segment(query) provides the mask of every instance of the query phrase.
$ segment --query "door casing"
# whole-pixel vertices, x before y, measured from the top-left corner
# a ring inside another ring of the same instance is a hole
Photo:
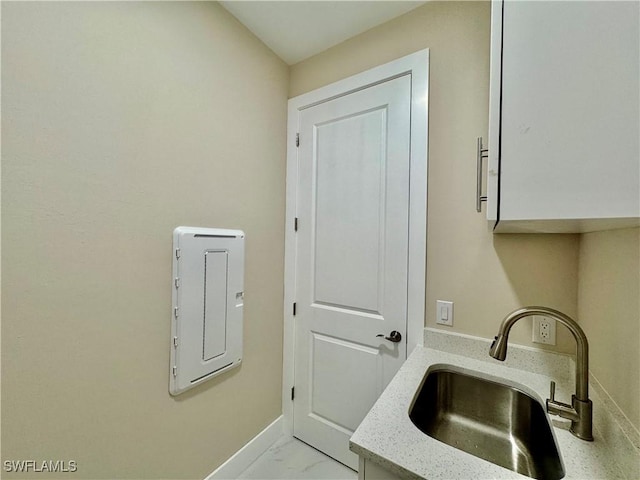
[[[293,305],[295,301],[296,240],[294,227],[297,210],[298,162],[298,149],[296,145],[296,135],[298,131],[298,116],[300,111],[322,102],[337,98],[408,73],[411,73],[411,110],[409,224],[407,323],[407,354],[411,353],[417,345],[423,345],[425,309],[426,259],[428,136],[428,102],[429,50],[425,49],[293,98],[288,103],[286,197],[285,255],[284,306],[283,371],[282,404],[285,434],[293,435],[293,403],[291,399],[291,391],[294,381],[295,318],[293,314]]]

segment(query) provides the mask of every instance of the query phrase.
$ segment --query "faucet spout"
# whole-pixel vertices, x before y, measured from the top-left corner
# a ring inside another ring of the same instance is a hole
[[[572,420],[572,426],[570,431],[581,439],[589,441],[593,440],[592,431],[592,404],[588,392],[588,343],[585,333],[575,321],[561,312],[546,307],[532,306],[516,310],[508,315],[501,323],[498,334],[492,343],[489,354],[497,360],[504,361],[506,357],[509,332],[515,323],[522,318],[534,315],[539,315],[553,318],[567,327],[572,334],[577,343],[576,360],[576,392],[572,397],[572,405],[561,404],[553,398],[547,400],[547,412]]]

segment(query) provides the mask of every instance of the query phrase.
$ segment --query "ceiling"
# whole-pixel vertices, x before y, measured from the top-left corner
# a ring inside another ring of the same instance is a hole
[[[222,6],[232,14],[289,65],[299,62],[343,41],[422,5],[426,1],[356,1],[345,0],[341,1],[221,1]]]

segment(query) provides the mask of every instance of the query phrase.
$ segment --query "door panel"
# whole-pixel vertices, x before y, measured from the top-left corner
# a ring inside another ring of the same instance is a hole
[[[348,450],[348,439],[406,358],[407,299],[411,81],[410,74],[302,110],[299,115],[300,145],[299,149],[298,206],[299,228],[296,241],[296,281],[295,372],[294,435],[357,470],[357,456]],[[376,335],[387,335],[393,330],[400,331],[404,338],[398,343],[392,343]]]
[[[314,292],[315,303],[378,313],[380,309],[382,289],[384,238],[380,238],[384,223],[386,108],[382,108],[329,122],[315,127],[313,161],[316,171],[315,219]],[[353,142],[352,139],[366,139],[366,143]]]
[[[381,360],[377,349],[313,332],[311,336],[312,341],[310,362],[313,367],[311,390],[311,404],[310,415],[314,415],[334,428],[341,429],[350,435],[359,425],[354,420],[364,417],[368,411],[367,406],[370,398],[375,396],[380,387],[379,383],[381,364]],[[343,368],[334,369],[333,364],[336,358],[343,359]],[[353,378],[358,378],[358,382],[354,383]]]

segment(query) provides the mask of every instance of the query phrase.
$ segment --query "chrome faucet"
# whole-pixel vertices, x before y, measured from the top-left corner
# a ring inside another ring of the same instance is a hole
[[[577,345],[576,370],[576,392],[572,397],[571,405],[555,401],[555,382],[551,381],[550,398],[546,400],[546,407],[549,414],[557,415],[563,418],[571,420],[570,432],[578,438],[588,441],[593,441],[592,430],[592,403],[588,395],[588,343],[585,333],[575,321],[561,312],[546,307],[532,306],[516,310],[509,314],[502,322],[498,333],[491,346],[489,354],[497,360],[504,361],[506,357],[508,337],[511,328],[520,319],[528,316],[539,315],[553,318],[566,326],[575,338]]]

